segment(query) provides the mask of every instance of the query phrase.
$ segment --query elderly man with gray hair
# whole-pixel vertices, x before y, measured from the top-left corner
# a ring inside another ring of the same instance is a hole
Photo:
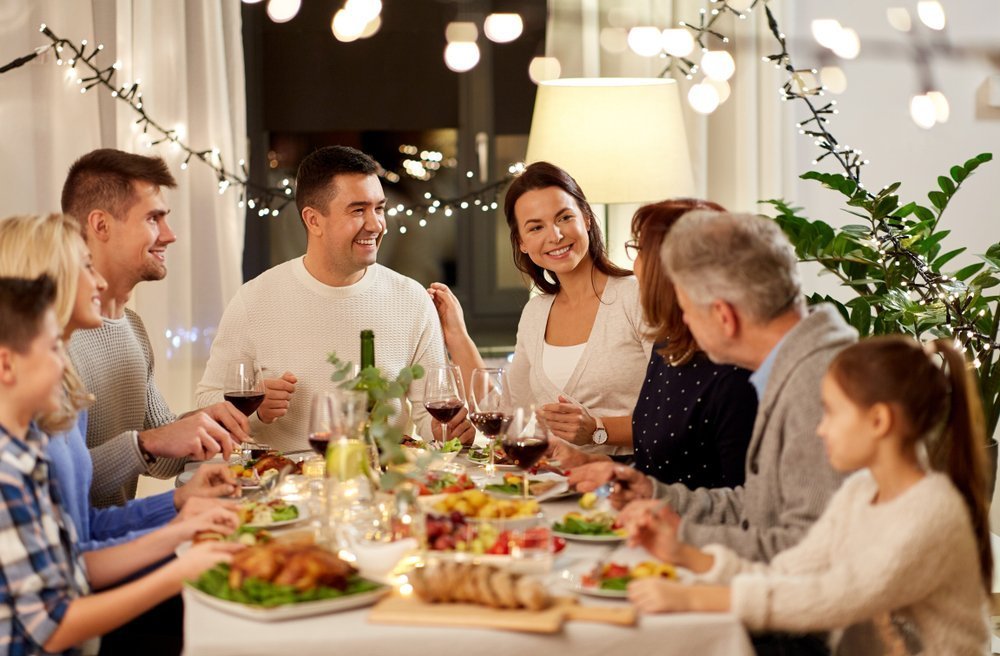
[[[650,498],[662,500],[677,513],[677,538],[692,545],[724,544],[745,558],[767,561],[800,540],[822,512],[842,479],[829,465],[816,430],[823,414],[819,386],[829,363],[840,350],[856,341],[857,334],[831,305],[820,305],[807,310],[802,292],[794,250],[774,221],[751,215],[698,211],[683,216],[664,240],[661,257],[674,284],[685,321],[700,346],[714,362],[733,364],[755,371],[750,378],[758,393],[759,405],[747,456],[745,482],[741,487],[691,490],[680,484],[665,485],[621,464],[597,463],[574,468],[569,479],[585,492],[614,479],[618,482],[613,500],[618,507],[633,499]],[[635,502],[622,514],[625,521],[649,510],[650,502]]]

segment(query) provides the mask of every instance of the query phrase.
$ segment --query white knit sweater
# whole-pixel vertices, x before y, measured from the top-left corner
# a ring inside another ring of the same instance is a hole
[[[287,414],[266,426],[253,415],[250,426],[256,439],[284,451],[307,448],[311,397],[316,391],[336,389],[331,377],[334,371],[326,356],[333,351],[342,360],[360,363],[360,332],[368,328],[374,331],[376,364],[386,377],[395,377],[401,368],[418,362],[426,367],[445,363],[441,326],[428,294],[419,283],[377,264],[369,267],[360,282],[346,287],[331,287],[316,280],[307,271],[301,257],[278,265],[242,286],[227,307],[214,340],[206,370],[195,392],[200,406],[222,401],[227,362],[242,357],[253,357],[265,370],[265,377],[278,377],[287,369],[299,379]],[[410,396],[414,410],[414,420],[422,434],[429,434],[426,411],[422,407],[422,380],[411,385]],[[398,420],[405,425],[409,419],[405,413]]]
[[[811,631],[840,629],[890,613],[897,624],[913,629],[924,650],[910,653],[968,655],[988,653],[986,598],[980,576],[977,550],[968,510],[947,476],[934,472],[888,503],[872,504],[878,488],[868,469],[849,477],[831,499],[828,508],[798,545],[779,554],[767,565],[743,560],[727,548],[713,544],[704,549],[716,557],[712,570],[698,578],[710,582],[731,582],[733,610],[751,630]]]
[[[556,403],[560,394],[565,394],[586,408],[593,416],[622,416],[631,414],[643,383],[653,344],[646,335],[637,282],[634,276],[623,277],[609,277],[586,346],[565,386],[559,388],[547,376],[542,365],[545,333],[555,295],[545,294],[531,298],[524,308],[519,322],[515,351],[509,374],[514,405]],[[586,446],[585,450],[600,452],[632,453],[632,448]]]

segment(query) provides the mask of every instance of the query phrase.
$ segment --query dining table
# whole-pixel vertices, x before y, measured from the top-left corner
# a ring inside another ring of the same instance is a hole
[[[337,654],[356,656],[382,656],[389,653],[407,656],[470,656],[492,654],[518,655],[543,654],[574,656],[606,656],[610,654],[639,654],[717,656],[750,656],[754,653],[748,634],[737,617],[727,613],[684,613],[639,615],[633,627],[583,621],[566,621],[557,633],[537,633],[481,628],[385,624],[369,622],[371,606],[322,615],[271,622],[258,621],[232,615],[207,604],[187,587],[184,592],[184,655],[189,656],[303,656]],[[554,573],[570,565],[615,558],[607,545],[572,540],[554,558],[552,566]],[[547,520],[555,521],[579,507],[576,497],[545,501],[540,505]],[[580,595],[579,604],[611,608],[629,603],[623,599],[603,599]],[[546,578],[554,595],[574,596],[575,590],[552,575]],[[440,605],[440,613],[449,613],[448,605]]]

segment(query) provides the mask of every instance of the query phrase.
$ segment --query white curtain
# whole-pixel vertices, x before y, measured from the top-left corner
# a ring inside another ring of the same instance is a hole
[[[241,283],[243,216],[233,189],[220,196],[213,171],[195,160],[186,171],[181,169],[182,155],[167,145],[148,146],[149,139],[135,123],[136,113],[102,89],[82,94],[65,66],[56,66],[52,52],[0,77],[0,216],[58,211],[63,178],[74,159],[95,148],[108,147],[164,157],[178,181],[178,189],[167,192],[171,224],[179,239],[168,250],[168,277],[162,282],[139,284],[132,304],[146,322],[157,360],[157,381],[176,413],[191,409],[193,389],[204,368],[214,330],[226,303]],[[97,59],[102,68],[120,60],[117,84],[139,80],[145,110],[162,126],[179,129],[188,144],[200,150],[216,148],[228,168],[247,156],[245,97],[240,3],[227,0],[0,0],[0,65],[49,42],[37,29],[43,21],[58,35],[73,42],[103,43],[105,47]]]
[[[774,52],[776,43],[768,31],[762,6],[744,21],[727,16],[715,24],[719,31],[731,38],[728,48],[736,61],[736,73],[730,81],[732,96],[707,118],[693,111],[685,99],[692,82],[678,76],[693,170],[699,195],[719,203],[734,211],[757,211],[759,200],[779,197],[794,186],[794,117],[777,92],[784,78],[772,65],[762,63],[761,57]],[[676,27],[681,19],[696,25],[700,8],[712,6],[703,0],[549,0],[549,21],[546,36],[546,56],[559,58],[563,77],[652,77],[660,75],[666,61],[659,58],[644,58],[628,50],[608,49],[614,39],[602,39],[601,32],[608,28],[653,25],[661,29]],[[609,242],[614,246],[616,226],[619,234],[635,206],[612,208]],[[782,22],[787,18],[791,3],[773,0],[768,4]],[[710,36],[709,48],[720,49],[723,45]]]

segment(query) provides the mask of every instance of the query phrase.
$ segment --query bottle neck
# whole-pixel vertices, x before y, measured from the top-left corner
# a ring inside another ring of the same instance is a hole
[[[374,336],[364,335],[361,338],[361,360],[360,365],[361,369],[375,366]]]

